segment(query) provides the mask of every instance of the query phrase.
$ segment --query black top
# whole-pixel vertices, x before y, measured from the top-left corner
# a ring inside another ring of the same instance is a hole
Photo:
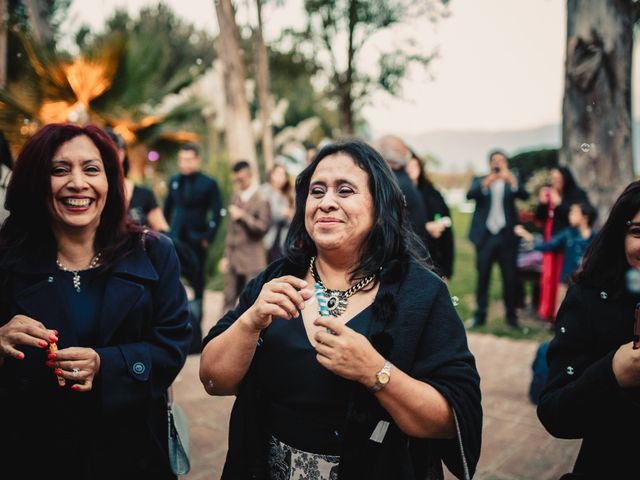
[[[399,186],[405,198],[407,217],[411,224],[413,230],[423,243],[427,249],[427,233],[425,227],[427,220],[427,214],[423,200],[419,192],[403,169],[394,171]]]
[[[69,316],[77,335],[79,345],[90,347],[96,347],[99,328],[99,319],[107,276],[102,274],[96,269],[87,269],[78,273],[80,277],[80,292],[76,291],[73,284],[73,272],[60,270],[61,284]]]
[[[217,231],[220,221],[222,208],[220,193],[217,182],[212,178],[200,172],[196,172],[188,176],[180,174],[173,177],[169,180],[169,189],[164,206],[164,213],[174,237],[187,242],[200,244],[203,239],[212,241]]]
[[[332,373],[317,361],[315,349],[310,342],[301,316],[296,319],[288,320],[276,317],[263,336],[261,360],[256,371],[258,385],[270,398],[270,411],[271,431],[274,436],[286,444],[298,449],[309,452],[332,455],[340,455],[341,433],[345,422],[350,388],[349,381]],[[371,319],[371,308],[367,307],[347,322],[347,325],[358,333],[365,334]]]
[[[564,191],[561,203],[553,208],[553,214],[552,235],[557,233],[563,229],[569,227],[568,216],[571,205],[584,202],[589,202],[588,197],[585,191],[577,187],[565,193]],[[534,214],[537,219],[542,222],[546,221],[549,215],[549,209],[547,204],[539,203],[536,207]]]
[[[449,227],[444,230],[439,238],[433,238],[427,233],[428,248],[432,259],[440,274],[448,278],[453,275],[454,252],[453,227]],[[419,183],[417,188],[421,195],[426,208],[427,221],[434,221],[436,216],[443,217],[450,217],[450,211],[442,195],[431,183],[425,181]]]
[[[153,191],[145,187],[134,185],[132,196],[129,205],[129,217],[131,221],[139,225],[147,225],[148,221],[147,217],[150,211],[158,207],[158,204]]]
[[[577,476],[568,478],[598,478],[625,479],[638,478],[637,458],[638,454],[637,433],[640,429],[640,388],[620,388],[613,371],[612,360],[619,347],[632,341],[634,330],[634,311],[640,296],[626,293],[615,296],[611,291],[589,288],[579,284],[570,287],[557,315],[555,337],[550,343],[547,355],[549,366],[547,383],[539,401],[538,414],[540,421],[551,434],[559,438],[583,440],[573,471]]]
[[[479,456],[482,425],[479,380],[473,357],[467,347],[464,327],[453,306],[446,285],[435,275],[413,261],[406,263],[393,260],[381,270],[379,290],[370,310],[371,318],[365,336],[377,351],[394,365],[393,370],[405,372],[414,378],[430,384],[442,394],[455,413],[460,431],[459,438],[449,440],[412,438],[403,433],[377,399],[368,389],[356,382],[350,382],[345,424],[341,437],[339,476],[340,480],[389,480],[414,480],[418,478],[442,478],[442,460],[458,478],[471,478]],[[242,480],[266,478],[270,426],[269,395],[260,388],[256,371],[261,368],[264,341],[259,341],[248,371],[239,387],[230,418],[228,452],[221,480]],[[271,264],[245,287],[235,308],[221,318],[203,341],[203,346],[227,329],[254,303],[265,283],[286,274],[303,278],[308,268],[308,261],[297,266],[283,259]],[[370,440],[372,433],[381,420],[390,424],[382,443]],[[262,339],[273,325],[261,332]]]

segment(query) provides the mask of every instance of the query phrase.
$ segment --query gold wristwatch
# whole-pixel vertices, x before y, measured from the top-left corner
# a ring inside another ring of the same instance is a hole
[[[390,361],[386,360],[382,368],[376,375],[376,379],[375,384],[371,387],[371,391],[375,393],[379,391],[389,383],[391,370],[392,365]]]

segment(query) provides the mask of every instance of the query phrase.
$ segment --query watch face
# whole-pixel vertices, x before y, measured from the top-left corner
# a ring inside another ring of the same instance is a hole
[[[384,385],[384,384],[388,383],[390,377],[389,374],[385,373],[386,372],[381,372],[380,374],[379,372],[377,379],[379,383]]]

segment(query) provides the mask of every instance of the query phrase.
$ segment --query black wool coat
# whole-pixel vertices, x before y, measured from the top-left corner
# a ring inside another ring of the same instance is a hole
[[[624,479],[639,478],[637,465],[640,425],[640,388],[620,388],[612,371],[612,359],[619,346],[633,341],[634,311],[640,296],[626,294],[614,295],[609,291],[575,285],[570,288],[558,314],[555,337],[550,344],[547,356],[549,367],[548,380],[539,402],[538,415],[541,422],[550,433],[558,438],[584,439],[571,478]]]
[[[55,261],[55,246],[48,247],[17,263],[14,258],[0,258],[0,327],[20,313],[59,331],[58,349],[76,346],[93,348],[101,358],[100,368],[90,392],[74,392],[67,386],[60,388],[51,368],[45,366],[48,349],[17,347],[26,355],[22,361],[6,357],[0,371],[0,478],[37,478],[98,480],[103,479],[173,479],[168,460],[166,391],[184,364],[191,340],[186,293],[180,281],[178,261],[171,241],[165,237],[148,235],[146,244],[117,259],[104,274],[107,278],[94,345],[79,345],[60,281],[69,279],[59,276]]]
[[[411,438],[402,432],[368,389],[354,382],[349,395],[347,418],[343,430],[343,445],[339,470],[339,480],[389,480],[442,479],[442,461],[460,478],[469,478],[473,475],[480,452],[482,421],[479,381],[474,359],[467,346],[465,330],[453,306],[446,286],[436,275],[417,264],[395,261],[381,272],[381,284],[372,308],[373,319],[366,336],[376,349],[399,369],[437,389],[447,400],[455,413],[459,433],[458,437],[450,440],[440,440]],[[257,387],[253,372],[260,359],[260,341],[252,364],[240,387],[230,420],[229,449],[222,478],[226,480],[266,479],[268,430],[266,424],[269,398]],[[223,317],[204,340],[205,344],[226,330],[256,299],[263,284],[274,278],[287,274],[303,277],[307,269],[281,260],[272,264],[248,284],[241,296],[238,306]],[[391,423],[382,444],[369,439],[380,419]]]

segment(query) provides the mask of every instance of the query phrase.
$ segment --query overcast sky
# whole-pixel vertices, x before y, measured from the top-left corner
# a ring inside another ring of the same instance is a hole
[[[438,47],[439,55],[426,72],[414,71],[404,83],[402,99],[394,99],[382,93],[374,95],[364,114],[374,132],[395,132],[399,134],[416,134],[434,130],[519,130],[547,124],[559,124],[561,120],[566,19],[565,0],[450,0],[450,17],[442,20],[434,27],[424,20],[407,27],[403,32],[414,32],[417,40],[429,51],[434,47]],[[84,22],[98,31],[117,7],[126,8],[134,15],[142,6],[157,3],[151,0],[103,0],[99,2],[74,0],[70,11],[68,26],[70,31]],[[177,14],[212,33],[218,31],[213,0],[165,0]],[[267,11],[265,17],[267,38],[274,38],[284,26],[303,23],[302,0],[285,0],[286,7]],[[634,76],[639,79],[640,49],[636,44],[634,56]],[[640,107],[640,93],[634,100],[634,112],[637,117]],[[377,39],[382,43],[395,40],[393,36]]]

